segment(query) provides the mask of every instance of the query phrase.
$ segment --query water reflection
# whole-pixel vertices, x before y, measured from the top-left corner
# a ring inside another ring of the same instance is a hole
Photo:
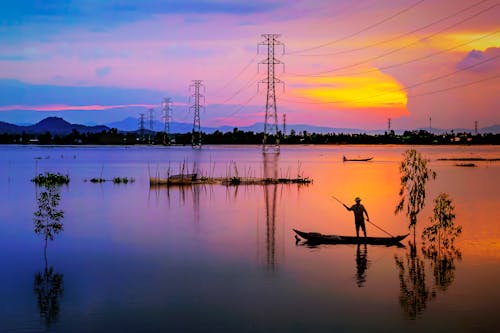
[[[45,269],[41,272],[37,272],[35,276],[33,288],[35,294],[37,298],[38,310],[47,327],[58,321],[59,313],[60,313],[60,299],[63,294],[63,275],[54,271],[53,267],[49,267],[45,259]]]
[[[266,264],[269,269],[274,270],[276,265],[276,211],[277,189],[277,184],[264,185],[264,193],[266,213]],[[278,154],[263,154],[264,173],[264,177],[268,179],[270,178],[275,179],[277,178],[278,170]]]
[[[408,252],[403,256],[395,256],[395,262],[399,272],[400,288],[399,303],[405,315],[408,319],[416,319],[423,313],[429,301],[437,297],[438,292],[445,292],[455,279],[456,260],[461,260],[461,251],[453,246],[444,251],[434,246],[422,246],[420,255],[416,245],[411,242]],[[428,271],[432,272],[434,278],[431,283],[427,277]]]
[[[425,264],[422,258],[417,253],[415,244],[410,241],[409,244],[409,249],[404,256],[395,256],[396,265],[399,271],[400,289],[399,303],[407,318],[414,319],[425,310],[429,296],[429,289],[426,282],[425,269]]]
[[[357,245],[356,256],[356,283],[359,288],[363,287],[366,281],[367,276],[366,271],[369,265],[369,262],[367,254],[367,245],[365,244],[362,245],[360,244]]]
[[[445,292],[455,279],[456,261],[462,260],[461,251],[454,247],[447,249],[439,249],[433,246],[425,247],[425,245],[422,249],[423,254],[426,259],[430,260],[431,266],[433,273],[435,290],[432,292],[440,291]]]
[[[60,197],[60,188],[56,186],[47,186],[41,193],[37,195],[37,201],[38,209],[33,213],[34,227],[35,233],[44,237],[44,267],[42,271],[35,274],[33,286],[33,290],[37,298],[37,304],[40,315],[47,327],[58,321],[60,310],[60,299],[63,294],[63,275],[57,272],[48,264],[47,253],[48,240],[53,241],[55,236],[64,230],[62,220],[64,217],[64,211],[59,209]]]

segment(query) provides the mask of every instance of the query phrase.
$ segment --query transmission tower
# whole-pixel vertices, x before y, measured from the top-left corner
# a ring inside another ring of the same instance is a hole
[[[286,137],[286,113],[283,113],[283,137]]]
[[[149,128],[153,133],[154,129],[154,110],[155,109],[151,108],[147,111],[149,111]]]
[[[162,109],[164,113],[164,133],[163,144],[166,145],[170,145],[171,142],[170,135],[171,108],[170,106],[172,102],[170,98],[164,98],[162,102]]]
[[[474,123],[475,133],[477,136],[478,132],[478,121],[476,121]]]
[[[258,51],[261,45],[267,46],[267,58],[260,62],[258,66],[262,64],[267,65],[267,78],[258,83],[265,83],[267,87],[266,109],[264,125],[263,148],[263,153],[272,152],[279,153],[279,145],[278,128],[276,94],[275,89],[277,84],[282,84],[284,83],[275,76],[275,65],[283,64],[281,61],[275,58],[275,46],[281,46],[284,54],[284,44],[277,39],[281,36],[278,34],[262,34],[264,41],[258,44]],[[268,137],[274,137],[274,143],[268,143]]]
[[[193,99],[193,103],[189,108],[194,111],[194,118],[192,134],[192,147],[200,149],[202,144],[201,141],[201,134],[200,113],[200,109],[204,107],[200,103],[200,99],[205,99],[204,95],[200,95],[200,88],[204,89],[204,85],[202,84],[202,80],[193,80],[193,82],[190,86],[190,91],[193,90],[193,94],[190,96],[190,100]]]
[[[144,141],[144,113],[140,113],[139,124],[140,141]]]
[[[154,110],[155,109],[151,108],[147,111],[149,112],[149,128],[150,132],[148,136],[148,139],[149,143],[153,142],[151,138],[154,132]]]
[[[390,134],[391,128],[391,118],[388,118],[388,131]]]

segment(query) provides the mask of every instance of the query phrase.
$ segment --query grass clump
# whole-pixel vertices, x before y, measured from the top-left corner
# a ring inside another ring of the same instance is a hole
[[[58,173],[53,173],[47,172],[44,174],[39,174],[31,180],[33,182],[38,185],[43,186],[65,185],[69,183],[69,176]]]
[[[114,177],[112,181],[113,181],[114,184],[122,184],[120,183],[126,184],[130,182],[131,183],[135,182],[135,180],[134,178],[120,177]]]
[[[240,185],[241,183],[241,178],[234,176],[229,179],[229,184],[232,185]]]

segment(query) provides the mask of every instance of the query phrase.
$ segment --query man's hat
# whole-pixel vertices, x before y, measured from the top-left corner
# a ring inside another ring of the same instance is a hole
[[[362,200],[358,197],[356,197],[355,200],[357,202],[361,201]]]

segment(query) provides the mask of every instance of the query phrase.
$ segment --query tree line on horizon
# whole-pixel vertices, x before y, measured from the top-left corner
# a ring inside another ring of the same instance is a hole
[[[290,134],[284,135],[278,131],[279,140],[281,144],[500,144],[500,134],[485,134],[457,133],[434,134],[424,130],[412,131],[406,131],[402,134],[396,134],[392,131],[381,134],[354,134],[332,133],[324,134],[304,131],[298,132],[292,130]],[[19,134],[0,134],[0,144],[34,144],[49,145],[53,144],[60,145],[132,145],[141,144],[164,145],[170,144],[181,145],[191,145],[192,133],[177,133],[168,135],[164,132],[137,131],[133,132],[122,132],[113,128],[108,130],[94,133],[81,133],[75,130],[68,134],[54,134],[47,132],[40,134],[23,133]],[[212,133],[201,133],[202,144],[250,144],[255,145],[262,144],[264,132],[242,131],[235,127],[233,131],[227,132],[216,131]],[[275,137],[268,135],[268,142],[275,142]]]

